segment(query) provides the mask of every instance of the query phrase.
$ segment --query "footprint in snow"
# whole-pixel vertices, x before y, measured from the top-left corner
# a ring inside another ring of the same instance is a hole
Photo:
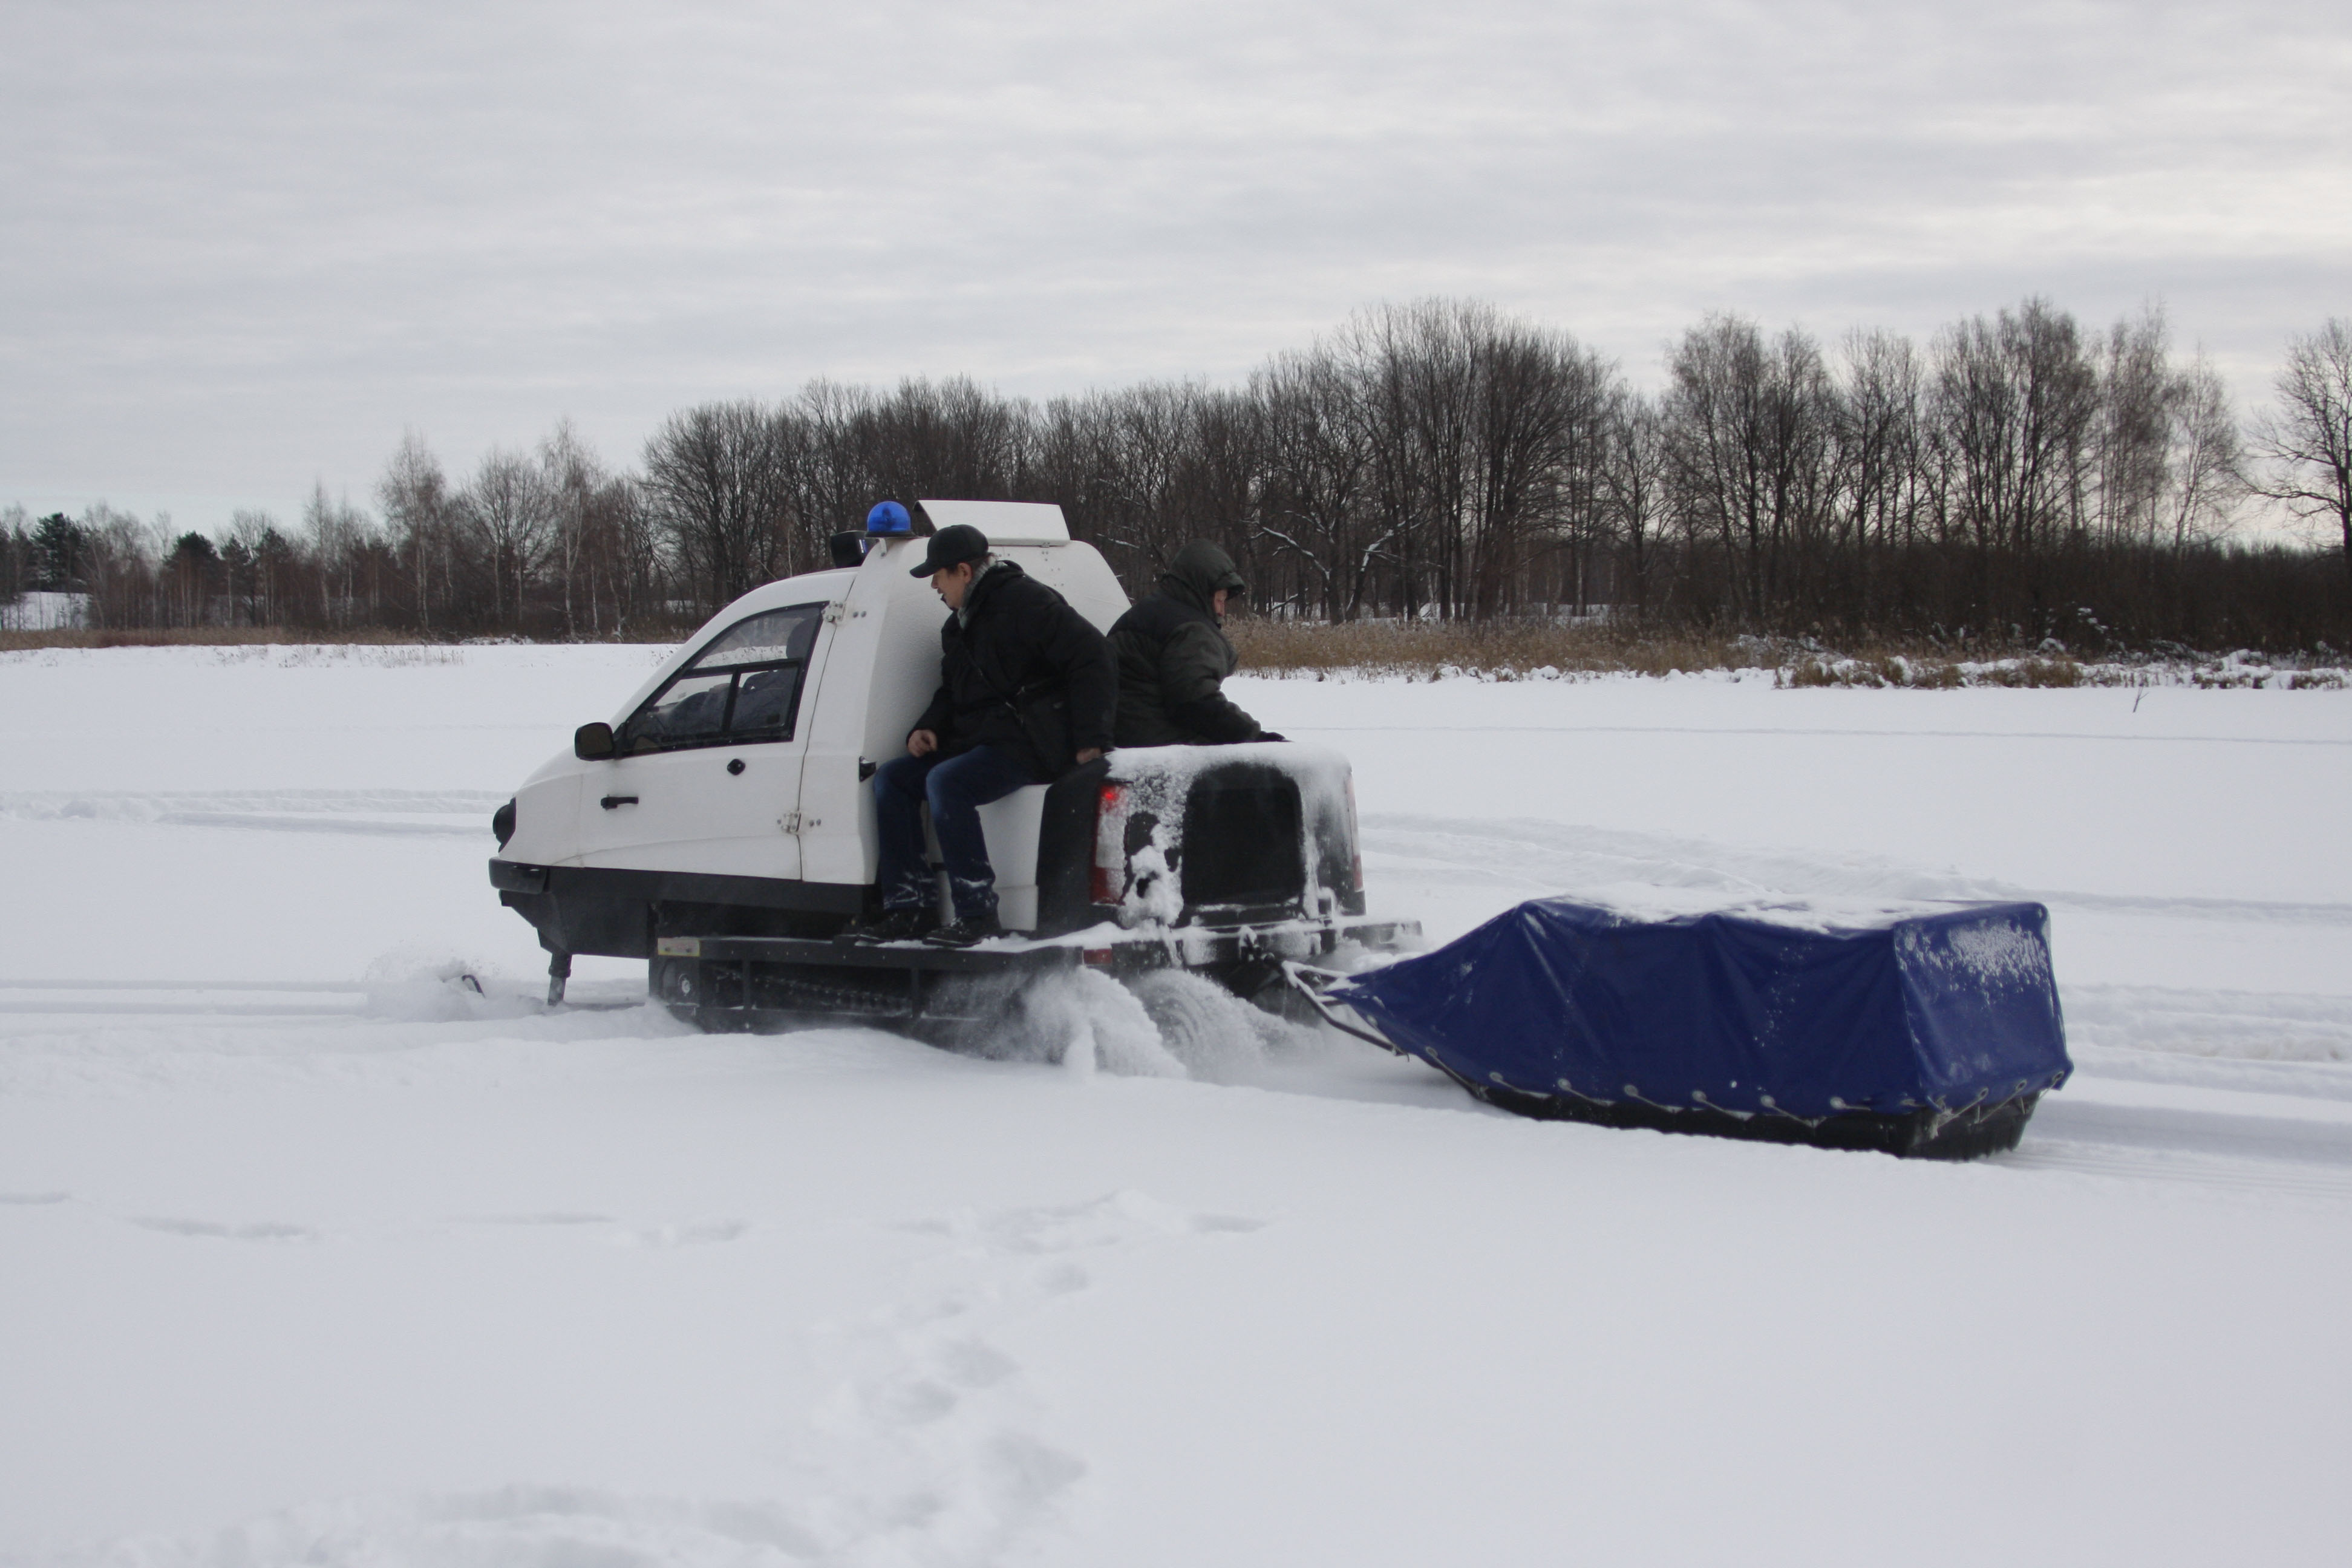
[[[717,1222],[677,1222],[630,1230],[618,1238],[622,1245],[656,1249],[728,1242],[740,1237],[751,1228],[749,1222],[739,1220]]]
[[[1025,1380],[1022,1363],[983,1335],[1091,1287],[1097,1258],[1118,1248],[1257,1230],[1266,1222],[1241,1215],[1192,1213],[1130,1191],[1080,1203],[958,1213],[896,1224],[889,1228],[939,1244],[908,1264],[910,1289],[859,1324],[828,1325],[829,1358],[846,1363],[847,1376],[815,1414],[824,1458],[816,1468],[835,1489],[828,1533],[839,1550],[887,1541],[899,1557],[945,1550],[956,1560],[997,1561],[1061,1506],[1062,1495],[1089,1474],[1086,1460],[1044,1439],[1051,1417]]]
[[[941,1375],[966,1390],[978,1390],[1000,1384],[1019,1371],[1019,1363],[979,1340],[967,1338],[942,1344],[933,1354],[933,1361]]]
[[[1075,1264],[1064,1261],[1051,1264],[1037,1269],[1033,1278],[1039,1289],[1052,1295],[1067,1295],[1085,1289],[1091,1284],[1091,1278],[1084,1268]]]
[[[868,1411],[884,1425],[906,1426],[924,1426],[942,1419],[956,1408],[960,1400],[956,1392],[928,1377],[904,1374],[880,1381],[864,1391],[864,1403]]]
[[[650,1249],[662,1249],[732,1241],[750,1230],[750,1223],[740,1219],[669,1221],[648,1225],[628,1226],[615,1215],[593,1211],[550,1211],[535,1213],[468,1216],[455,1223],[472,1226],[573,1228],[609,1228],[613,1233],[603,1238],[616,1246]]]
[[[830,1559],[835,1552],[807,1516],[814,1512],[763,1499],[716,1499],[629,1495],[583,1487],[511,1486],[489,1491],[305,1503],[194,1535],[125,1537],[72,1562],[165,1563],[803,1563]]]
[[[133,1216],[129,1222],[139,1227],[161,1233],[194,1237],[211,1237],[253,1241],[289,1242],[308,1242],[319,1239],[320,1233],[310,1227],[289,1223],[265,1222],[237,1226],[198,1220],[166,1216]]]
[[[1006,1433],[991,1444],[983,1458],[983,1471],[992,1484],[1000,1513],[1021,1524],[1041,1511],[1088,1472],[1085,1461],[1020,1433]]]
[[[1082,1204],[1013,1209],[991,1216],[982,1226],[992,1244],[1002,1252],[1034,1255],[1107,1247],[1168,1237],[1217,1234],[1244,1234],[1264,1228],[1265,1221],[1237,1215],[1196,1214],[1162,1203],[1139,1192],[1124,1191]]]
[[[1088,1271],[1064,1255],[1186,1237],[1245,1234],[1264,1228],[1267,1222],[1243,1215],[1193,1213],[1162,1203],[1139,1192],[1124,1191],[1080,1204],[1021,1207],[982,1215],[968,1211],[949,1216],[898,1223],[891,1227],[907,1233],[951,1238],[963,1258],[1034,1258],[1046,1260],[1024,1274],[996,1271],[982,1293],[997,1297],[1026,1288],[1047,1296],[1065,1296],[1086,1289],[1092,1281]],[[944,1318],[969,1310],[971,1303],[963,1294],[941,1298],[919,1312],[923,1318]]]
[[[1187,1235],[1244,1234],[1264,1228],[1267,1222],[1242,1215],[1192,1213],[1130,1190],[1075,1205],[1027,1206],[984,1215],[971,1213],[898,1223],[889,1228],[915,1235],[938,1236],[975,1243],[992,1251],[1024,1256],[1115,1246],[1135,1241]]]
[[[1265,1228],[1267,1222],[1244,1216],[1212,1215],[1200,1215],[1192,1217],[1192,1228],[1198,1234],[1247,1234]]]

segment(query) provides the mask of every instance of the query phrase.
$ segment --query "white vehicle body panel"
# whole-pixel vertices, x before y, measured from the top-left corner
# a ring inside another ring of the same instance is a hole
[[[1037,923],[1038,895],[1037,868],[1044,805],[1049,789],[1045,785],[1029,785],[978,809],[991,867],[997,871],[998,921],[1010,931],[1033,931]]]
[[[1071,538],[1059,506],[1050,504],[1000,501],[958,500],[925,500],[919,503],[939,530],[961,524],[978,528],[999,552],[1010,545],[1068,543]]]
[[[787,830],[785,819],[796,797],[802,757],[793,744],[772,742],[748,746],[703,748],[622,758],[600,765],[607,771],[601,781],[583,781],[579,811],[579,855],[570,864],[632,869],[664,870],[789,879],[800,876],[802,858],[798,840]],[[636,796],[635,803],[607,808],[600,804],[604,797]],[[745,764],[739,776],[726,771],[734,761]]]

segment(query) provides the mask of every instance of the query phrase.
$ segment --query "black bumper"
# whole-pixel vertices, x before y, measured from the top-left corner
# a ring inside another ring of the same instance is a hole
[[[681,930],[761,933],[824,933],[865,912],[870,889],[863,886],[678,872],[533,865],[494,858],[488,861],[488,877],[505,906],[516,910],[536,928],[543,949],[555,952],[650,959],[659,935]]]

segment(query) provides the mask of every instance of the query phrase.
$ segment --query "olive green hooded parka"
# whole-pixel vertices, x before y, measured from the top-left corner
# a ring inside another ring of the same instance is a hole
[[[1222,681],[1235,668],[1236,656],[1212,608],[1215,591],[1243,592],[1245,585],[1230,556],[1213,543],[1197,539],[1182,548],[1159,580],[1158,591],[1131,607],[1114,626],[1108,639],[1118,669],[1118,693],[1115,730],[1117,745],[1217,744],[1255,741],[1263,733],[1255,720],[1222,695]]]

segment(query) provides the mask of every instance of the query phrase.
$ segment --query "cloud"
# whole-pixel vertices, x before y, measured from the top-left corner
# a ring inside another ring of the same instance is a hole
[[[814,374],[873,381],[954,373],[1040,396],[1154,375],[1231,378],[1378,299],[1472,294],[1572,330],[1652,379],[1664,340],[1710,308],[1835,332],[1858,321],[1915,331],[2040,290],[2097,321],[2163,295],[2184,340],[2203,339],[2248,395],[2260,392],[2284,334],[2338,312],[2352,247],[2352,167],[2339,114],[2352,27],[2336,5],[484,5],[461,12],[407,6],[12,5],[0,26],[16,89],[0,149],[0,246],[10,308],[0,324],[0,501],[19,492],[299,496],[315,477],[362,494],[406,426],[462,465],[486,444],[530,440],[563,413],[618,456],[669,409],[704,397],[782,394]]]

